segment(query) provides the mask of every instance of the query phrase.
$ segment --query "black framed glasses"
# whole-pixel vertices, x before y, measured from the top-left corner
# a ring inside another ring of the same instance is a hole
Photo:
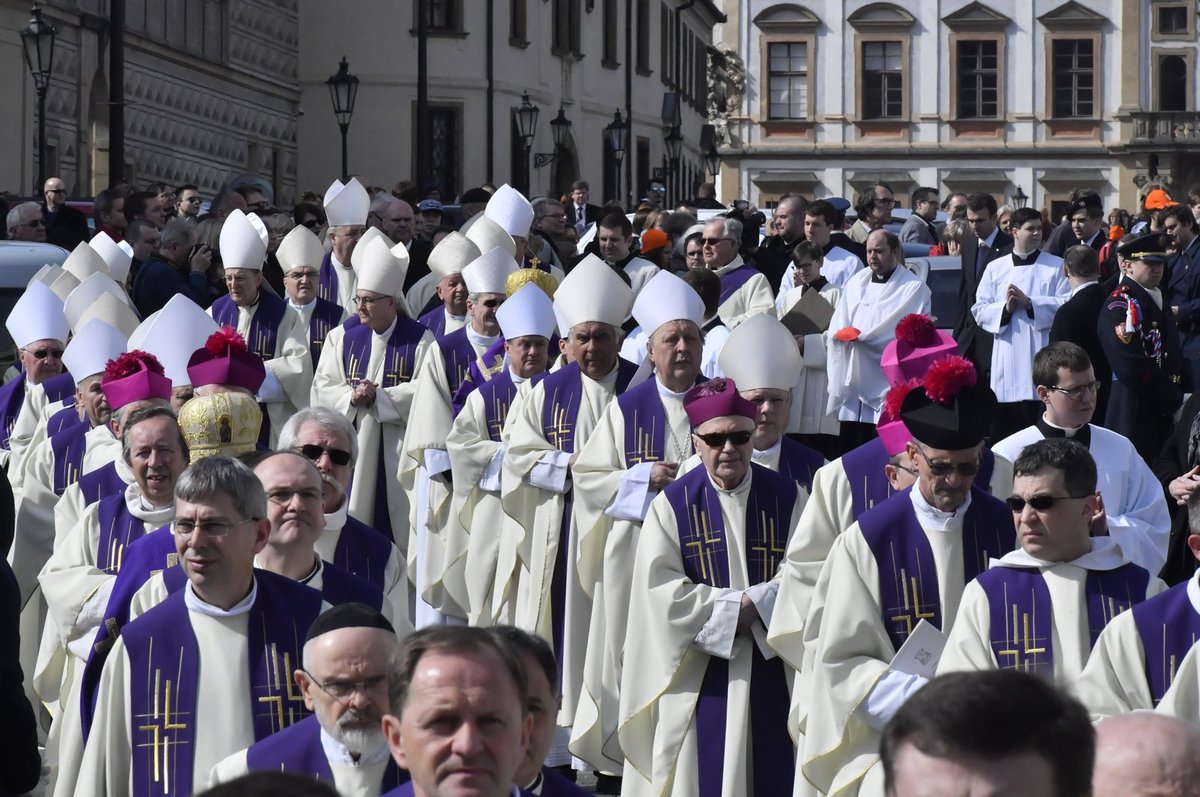
[[[323,682],[318,679],[308,670],[300,668],[316,686],[340,702],[347,702],[357,693],[365,695],[371,695],[387,685],[387,675],[382,675],[356,681],[331,680]]]
[[[936,477],[947,477],[954,474],[964,477],[974,477],[979,471],[981,466],[980,462],[954,463],[932,461],[924,451],[918,446],[917,451],[926,462],[932,475]]]
[[[1034,496],[1028,499],[1015,495],[1008,497],[1005,502],[1013,513],[1020,513],[1026,505],[1037,511],[1047,511],[1059,501],[1084,499],[1090,496],[1088,494],[1076,496],[1053,496],[1044,494]]]
[[[314,462],[318,462],[323,454],[328,454],[331,461],[334,465],[343,466],[349,464],[351,457],[351,452],[345,450],[325,447],[315,444],[308,444],[299,446],[294,449],[306,458]]]
[[[170,527],[175,535],[181,537],[191,537],[198,532],[213,538],[224,538],[235,528],[239,526],[257,522],[256,517],[235,522],[221,520],[205,521],[198,523],[188,520],[180,520],[172,521]]]
[[[314,230],[318,228],[320,224],[319,220],[315,218],[310,218],[301,222],[300,225],[310,230]]]
[[[1097,380],[1092,382],[1070,388],[1064,388],[1057,386],[1047,386],[1047,390],[1059,393],[1067,396],[1072,399],[1078,400],[1088,393],[1097,393],[1101,385],[1101,381]]]
[[[64,353],[64,349],[58,348],[52,348],[54,349],[22,350],[39,360],[43,360],[48,357],[52,357],[55,359],[61,359]]]
[[[696,436],[707,445],[714,448],[723,448],[727,441],[732,443],[736,446],[748,444],[754,432],[746,430],[726,433],[722,432],[717,432],[705,434],[696,433]]]
[[[45,193],[55,194],[55,195],[67,193],[65,189],[46,189]]]

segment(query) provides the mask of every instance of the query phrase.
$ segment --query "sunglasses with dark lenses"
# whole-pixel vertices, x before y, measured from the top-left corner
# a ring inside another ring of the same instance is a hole
[[[1017,513],[1022,511],[1027,504],[1036,511],[1045,511],[1051,508],[1055,503],[1065,500],[1072,500],[1089,497],[1087,495],[1077,496],[1064,496],[1036,495],[1027,500],[1016,495],[1006,498],[1005,502],[1013,513]]]
[[[327,453],[334,465],[343,466],[349,464],[351,457],[351,452],[339,449],[329,448],[314,444],[306,444],[297,448],[303,456],[314,462],[318,461],[323,454]]]
[[[61,359],[64,353],[64,349],[42,349],[33,351],[25,350],[39,361],[51,356],[57,359]]]
[[[957,463],[933,462],[923,451],[918,448],[918,452],[925,461],[932,475],[936,477],[947,477],[954,473],[964,477],[974,477],[979,471],[981,466],[979,462]]]
[[[752,431],[736,431],[728,433],[717,433],[701,434],[697,433],[697,437],[707,445],[714,448],[723,448],[727,441],[731,442],[736,446],[744,445],[749,442],[752,436]]]

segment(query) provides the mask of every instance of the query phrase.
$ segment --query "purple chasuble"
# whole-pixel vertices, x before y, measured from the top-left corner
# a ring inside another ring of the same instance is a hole
[[[342,316],[342,308],[333,302],[317,297],[315,300],[316,304],[310,316],[309,325],[309,338],[310,354],[314,370],[319,363],[320,355],[329,332],[340,323]]]
[[[319,275],[318,297],[339,306],[339,281],[342,275],[338,272],[343,270],[352,273],[351,269],[341,269],[332,263],[332,252],[326,252],[322,260],[319,270]]]
[[[279,326],[282,321],[287,308],[284,300],[266,291],[260,291],[256,310],[251,319],[245,338],[248,350],[257,356],[265,363],[275,357]],[[227,294],[215,300],[212,305],[212,316],[219,325],[237,329],[238,325],[239,308]],[[259,406],[262,413],[259,442],[264,447],[269,447],[270,423],[266,404],[260,402]]]
[[[117,493],[123,493],[127,485],[117,472],[116,462],[110,462],[92,471],[81,475],[77,483],[85,508],[105,497]]]
[[[65,371],[42,382],[41,385],[46,395],[48,403],[63,402],[69,401],[73,404],[76,391],[75,378],[69,372]]]
[[[354,518],[347,515],[346,522],[341,531],[334,552],[333,563],[342,569],[382,590],[384,586],[384,576],[387,563],[392,554],[391,540],[382,533]]]
[[[74,483],[79,479],[86,447],[86,434],[92,428],[88,422],[65,428],[49,438],[51,450],[53,454],[52,477],[52,486],[56,495],[61,496],[67,487]]]
[[[422,315],[417,320],[434,334],[435,338],[439,338],[445,335],[446,319],[445,308],[443,304],[439,304],[437,307]]]
[[[383,374],[378,386],[384,389],[410,382],[414,376],[418,347],[427,330],[415,321],[402,316],[397,316],[393,330],[387,341],[383,359]],[[367,377],[367,370],[371,355],[373,331],[369,326],[360,324],[346,329],[343,339],[342,362],[348,385],[354,387]],[[387,484],[397,476],[386,473],[383,435],[380,436],[376,471],[373,475],[376,481],[375,502],[371,525],[392,539],[393,533],[387,502]],[[359,474],[364,478],[370,478],[371,474]]]
[[[131,744],[133,794],[140,797],[166,793],[183,797],[192,794],[194,742],[196,733],[197,705],[201,656],[184,599],[184,592],[180,590],[127,626],[122,633],[130,664],[130,706],[133,719]],[[273,573],[256,570],[257,595],[248,617],[248,663],[250,692],[246,697],[246,709],[251,713],[255,739],[259,741],[309,715],[302,697],[291,676],[301,661],[301,650],[308,627],[321,611],[321,597],[315,591]]]
[[[747,765],[756,795],[790,795],[795,771],[794,752],[787,730],[789,695],[781,658],[764,659],[756,644],[749,645],[753,654],[750,689],[751,762]],[[730,586],[729,559],[724,522],[717,491],[702,466],[679,478],[663,490],[673,509],[684,572],[691,582],[724,589]],[[747,575],[751,586],[771,580],[785,554],[797,489],[794,480],[758,465],[752,465],[744,526]],[[699,797],[720,797],[722,790],[729,674],[727,660],[711,656],[698,696],[695,715],[699,766]]]
[[[106,573],[116,575],[122,568],[125,550],[129,544],[145,535],[145,522],[129,513],[123,490],[100,499],[97,509],[97,517],[100,533],[96,557],[97,567]]]
[[[803,444],[784,436],[781,441],[779,472],[802,486],[811,493],[813,480],[815,473],[825,462],[824,455],[817,451]]]
[[[627,469],[643,462],[655,462],[663,460],[665,455],[665,439],[668,427],[665,409],[658,391],[657,380],[654,376],[616,398],[625,423],[624,455]],[[701,373],[694,384],[699,384],[707,380]]]
[[[467,326],[438,338],[436,342],[443,360],[445,372],[449,389],[449,398],[453,398],[466,377],[470,367],[477,355],[467,336]]]
[[[486,384],[494,378],[496,374],[507,371],[504,366],[505,350],[505,339],[502,334],[483,354],[472,360],[463,379],[457,389],[453,392],[451,401],[454,418],[460,413],[469,394],[482,385]]]
[[[382,610],[384,596],[382,588],[352,574],[332,563],[325,562],[323,568],[321,594],[325,601],[332,606],[350,602],[365,603],[378,611]]]
[[[720,276],[720,303],[724,303],[753,276],[759,273],[756,269],[744,264],[737,268]]]
[[[1157,706],[1174,679],[1180,662],[1195,643],[1200,640],[1200,615],[1193,606],[1187,592],[1188,582],[1183,582],[1133,607],[1133,619],[1142,642],[1147,682],[1154,706]]]
[[[890,459],[881,440],[874,438],[868,442],[853,449],[842,456],[840,461],[851,487],[853,514],[856,521],[864,512],[894,495],[884,472],[884,467]],[[975,487],[989,493],[995,458],[991,450],[984,447],[981,458],[981,467],[973,482]]]
[[[990,640],[993,653],[1000,669],[1011,669],[1053,677],[1054,650],[1052,637],[1053,609],[1050,593],[1039,568],[998,566],[979,575],[977,580],[988,599],[990,614]],[[1085,585],[1090,642],[1093,646],[1104,627],[1117,615],[1144,600],[1150,574],[1132,563],[1112,570],[1089,570]]]
[[[247,767],[250,772],[266,771],[286,772],[334,784],[333,774],[321,742],[321,731],[319,721],[315,715],[311,715],[288,727],[251,745],[247,750]],[[409,780],[408,772],[396,766],[394,759],[389,758],[380,787],[380,791],[395,788]]]
[[[9,449],[9,438],[18,415],[24,403],[26,390],[24,371],[10,382],[0,387],[0,448]]]
[[[48,437],[53,435],[69,427],[80,425],[85,425],[89,423],[86,418],[81,418],[78,410],[73,403],[53,413],[48,420],[46,429],[46,433]]]
[[[878,565],[882,617],[885,628],[897,651],[921,619],[926,619],[940,630],[943,626],[936,566],[927,534],[919,525],[907,488],[857,518],[860,530]],[[972,486],[971,503],[966,512],[961,533],[965,585],[986,570],[990,559],[999,558],[1014,549],[1016,537],[1011,514],[1005,503]]]

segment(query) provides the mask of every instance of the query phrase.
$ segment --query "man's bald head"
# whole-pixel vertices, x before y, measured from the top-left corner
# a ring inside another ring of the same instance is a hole
[[[1168,716],[1146,712],[1139,712],[1103,720],[1096,728],[1097,743],[1093,785],[1093,797],[1200,797],[1200,727]]]

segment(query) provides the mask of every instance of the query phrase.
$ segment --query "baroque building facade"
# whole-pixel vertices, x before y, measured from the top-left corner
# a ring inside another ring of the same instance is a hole
[[[1197,113],[1197,4],[1189,0],[1012,0],[916,0],[902,3],[831,0],[784,3],[767,0],[742,0],[716,28],[714,49],[742,62],[716,66],[718,79],[744,72],[743,90],[729,107],[714,109],[714,122],[722,136],[721,196],[744,197],[767,207],[787,191],[853,197],[878,179],[890,183],[902,205],[916,186],[937,187],[941,192],[985,190],[1010,203],[1018,193],[1056,218],[1073,188],[1092,188],[1101,194],[1107,207],[1137,208],[1139,189],[1152,179],[1164,181],[1180,194],[1200,183],[1200,117]]]

